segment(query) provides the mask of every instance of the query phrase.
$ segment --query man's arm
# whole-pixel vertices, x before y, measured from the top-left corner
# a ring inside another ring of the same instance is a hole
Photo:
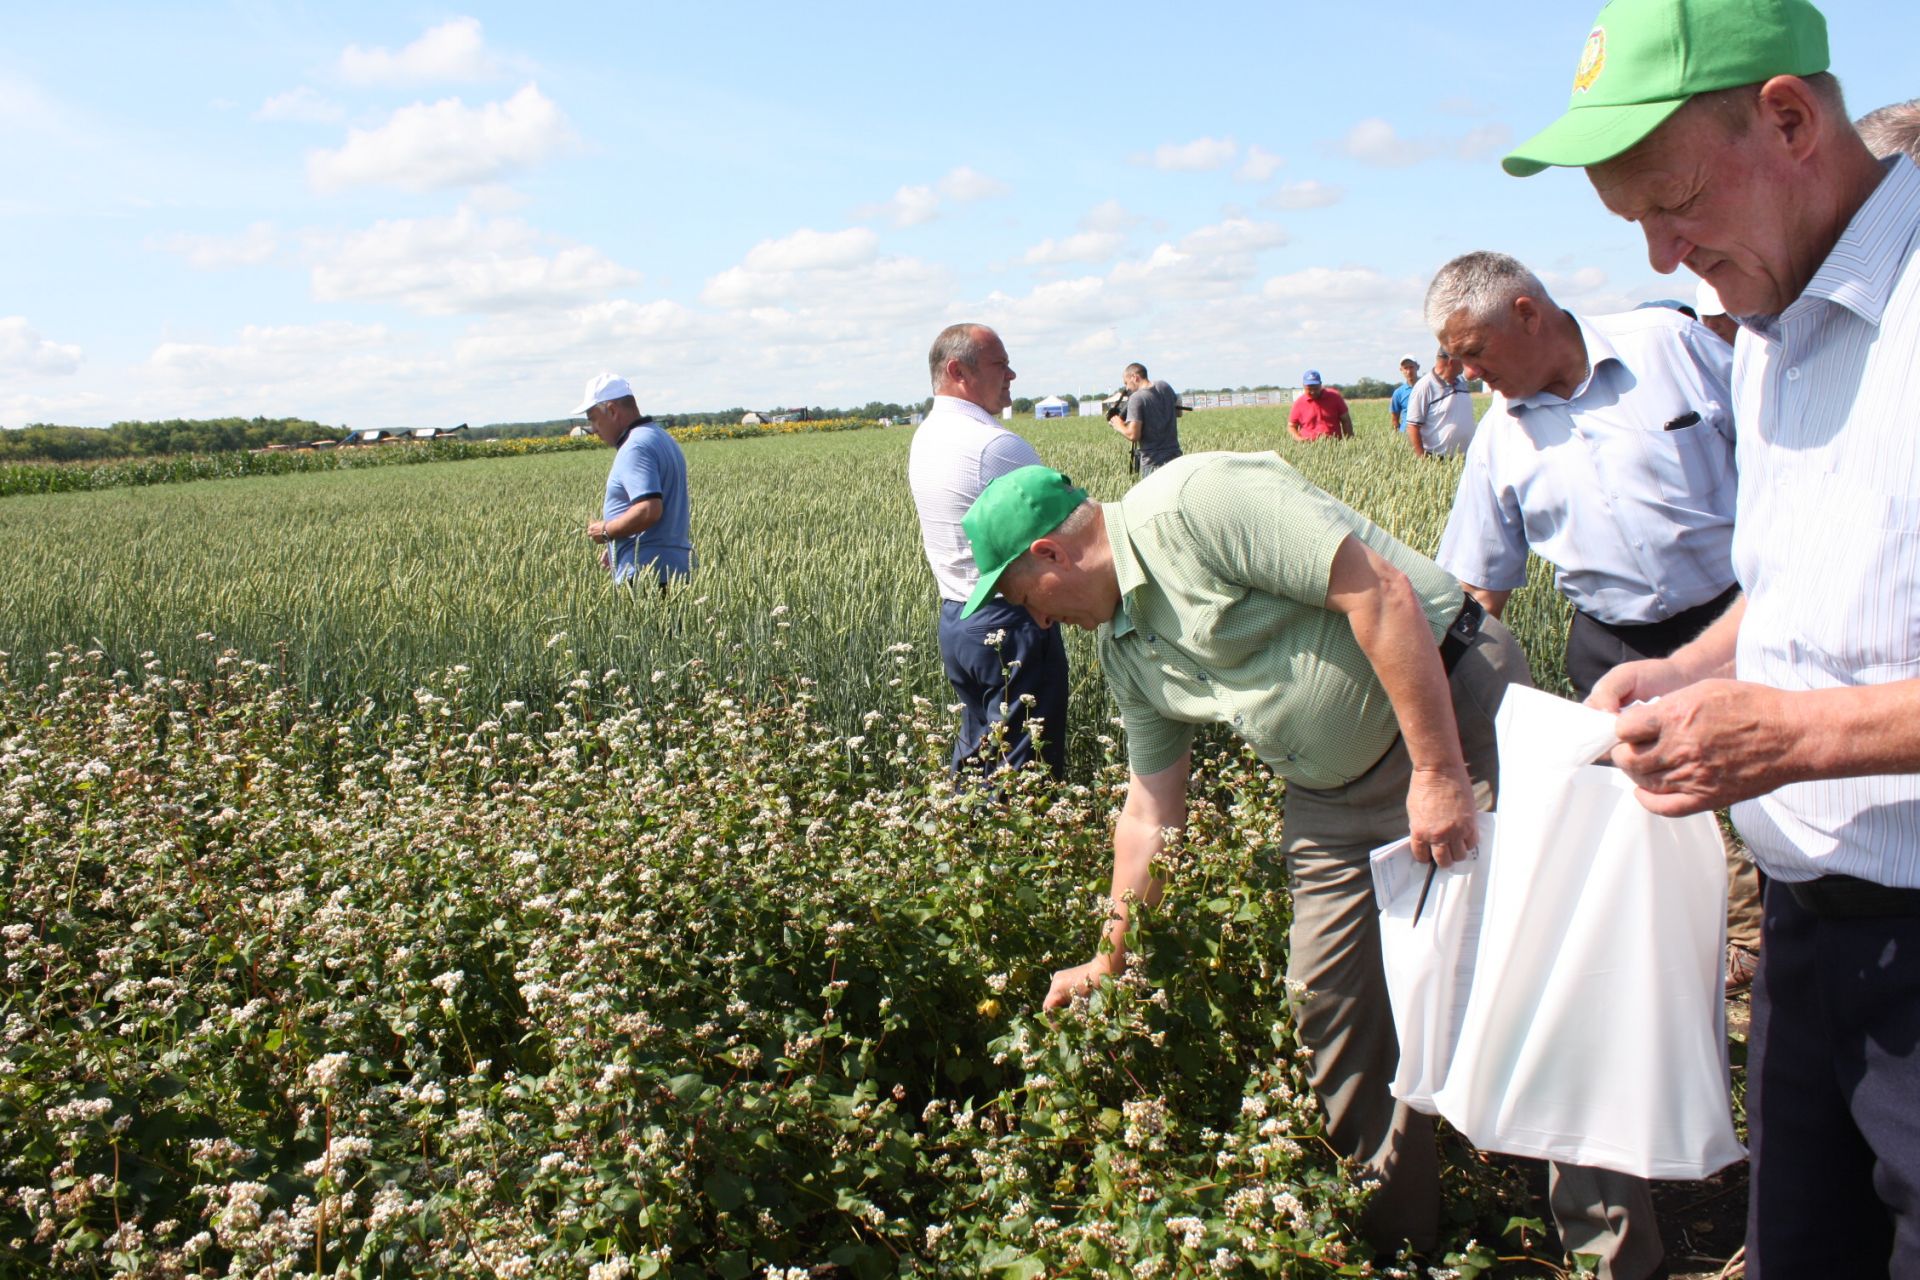
[[[588,536],[595,541],[603,543],[636,535],[651,527],[661,519],[664,509],[663,497],[656,494],[636,501],[624,512],[610,520],[597,520],[590,523],[587,529]]]
[[[1131,443],[1138,445],[1140,434],[1140,424],[1136,421],[1131,421],[1117,413],[1108,417],[1109,425]]]
[[[1510,590],[1495,590],[1467,584],[1462,582],[1463,589],[1483,606],[1487,614],[1495,618],[1501,618],[1505,606],[1511,594]]]
[[[1130,775],[1127,797],[1113,833],[1114,864],[1110,895],[1110,918],[1104,934],[1112,949],[1088,962],[1054,973],[1043,1007],[1049,1009],[1060,1007],[1089,991],[1101,978],[1118,974],[1124,965],[1130,899],[1157,905],[1164,886],[1152,873],[1152,862],[1162,851],[1162,830],[1184,829],[1187,819],[1186,795],[1191,763],[1189,752],[1167,768],[1148,776]]]
[[[1325,607],[1343,614],[1386,691],[1414,765],[1407,803],[1412,850],[1419,862],[1434,858],[1446,866],[1478,847],[1476,806],[1459,739],[1448,680],[1422,602],[1405,575],[1359,540],[1349,535],[1335,553]]]
[[[1346,436],[1351,438],[1354,434],[1354,428],[1349,410],[1343,401],[1340,415],[1341,431]]]
[[[1745,607],[1744,597],[1695,641],[1663,660],[1626,664],[1602,678],[1587,701],[1604,710],[1620,710],[1612,759],[1638,784],[1640,801],[1652,812],[1672,816],[1717,809],[1798,782],[1868,775],[1920,772],[1920,679],[1878,685],[1789,692],[1731,678],[1737,635]]]
[[[1427,456],[1428,451],[1425,447],[1421,432],[1423,424],[1418,422],[1408,421],[1406,433],[1412,449],[1416,456],[1423,457]]]

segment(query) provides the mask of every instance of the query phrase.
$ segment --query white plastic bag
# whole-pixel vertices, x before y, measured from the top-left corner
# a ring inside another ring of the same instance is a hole
[[[1479,857],[1435,870],[1428,889],[1428,864],[1414,861],[1408,838],[1372,851],[1371,860],[1385,973],[1399,1045],[1399,1065],[1390,1091],[1416,1109],[1437,1116],[1433,1095],[1445,1079],[1466,1011],[1475,963],[1495,829],[1494,814],[1479,814]]]
[[[1612,716],[1528,688],[1508,690],[1496,719],[1500,762],[1499,820],[1491,856],[1476,971],[1461,1032],[1444,1084],[1433,1097],[1441,1114],[1483,1149],[1667,1179],[1700,1179],[1744,1156],[1732,1128],[1724,1020],[1725,860],[1712,814],[1670,820],[1650,814],[1634,797],[1632,783],[1618,769],[1588,764],[1613,741]]]

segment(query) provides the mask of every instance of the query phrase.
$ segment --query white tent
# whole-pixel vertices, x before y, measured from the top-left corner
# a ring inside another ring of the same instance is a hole
[[[1072,408],[1064,398],[1057,396],[1049,396],[1035,403],[1034,410],[1036,418],[1052,418],[1069,416]]]

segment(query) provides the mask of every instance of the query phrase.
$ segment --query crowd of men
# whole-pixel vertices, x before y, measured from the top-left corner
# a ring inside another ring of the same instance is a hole
[[[1125,728],[1130,783],[1114,829],[1110,919],[1090,959],[1054,974],[1045,1005],[1065,1005],[1125,966],[1130,909],[1162,893],[1152,868],[1167,833],[1183,827],[1195,726],[1227,724],[1289,785],[1281,846],[1294,903],[1288,984],[1330,1143],[1380,1179],[1366,1231],[1382,1248],[1435,1246],[1440,1191],[1432,1122],[1389,1094],[1397,1056],[1367,865],[1371,848],[1408,835],[1416,858],[1446,864],[1477,852],[1477,817],[1497,796],[1494,713],[1529,668],[1501,614],[1538,554],[1573,607],[1565,667],[1579,696],[1619,717],[1613,758],[1657,814],[1728,809],[1756,864],[1730,857],[1731,978],[1754,984],[1746,1098],[1752,1163],[1745,1273],[1757,1279],[1920,1276],[1920,422],[1920,110],[1916,100],[1851,121],[1829,63],[1826,20],[1808,0],[1612,0],[1585,37],[1568,111],[1502,162],[1514,177],[1581,168],[1605,208],[1641,229],[1654,269],[1699,277],[1693,304],[1593,316],[1560,306],[1532,270],[1500,252],[1466,252],[1440,267],[1426,293],[1425,320],[1439,347],[1426,374],[1409,354],[1389,413],[1417,456],[1465,455],[1459,489],[1434,560],[1416,553],[1271,454],[1181,454],[1173,389],[1130,364],[1110,425],[1140,451],[1140,481],[1117,502],[1095,502],[1000,421],[1015,376],[1000,335],[978,323],[949,326],[928,355],[935,403],[914,438],[907,473],[938,595],[940,651],[963,713],[955,770],[1066,764],[1068,666],[1057,623],[1088,629]],[[588,387],[589,423],[618,453],[594,539],[615,543],[614,573],[687,571],[684,465],[616,378]],[[1647,1184],[1616,1173],[1566,1166],[1550,1171],[1549,1201],[1566,1250],[1596,1256],[1609,1280],[1667,1274]],[[1347,403],[1309,369],[1286,428],[1300,442],[1351,436]],[[1476,423],[1467,379],[1495,393]]]

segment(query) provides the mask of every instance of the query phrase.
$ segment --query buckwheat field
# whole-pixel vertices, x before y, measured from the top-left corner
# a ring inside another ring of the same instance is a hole
[[[597,511],[608,455],[590,451],[0,498],[0,1274],[630,1277],[1412,1275],[1356,1242],[1367,1188],[1327,1152],[1284,1008],[1288,894],[1273,854],[1285,790],[1224,737],[1207,739],[1187,838],[1167,855],[1168,899],[1141,919],[1130,973],[1073,1011],[1038,1012],[1051,969],[1083,959],[1105,914],[1109,827],[1126,771],[1088,636],[1076,634],[1070,784],[1017,777],[993,793],[954,793],[944,762],[953,726],[933,628],[937,605],[904,478],[909,431],[899,429],[688,444],[699,573],[672,595],[610,588],[581,529]],[[1208,411],[1181,423],[1188,449],[1271,449],[1424,553],[1438,543],[1459,464],[1417,462],[1376,405],[1356,405],[1361,438],[1346,445],[1292,446],[1278,410]],[[1448,1140],[1449,1275],[1492,1274],[1539,1239],[1508,1219],[1526,1200],[1513,1174]],[[1125,444],[1096,419],[1020,425],[1044,458],[1105,499],[1125,492]],[[1565,615],[1543,572],[1508,612],[1545,686],[1557,687]]]

